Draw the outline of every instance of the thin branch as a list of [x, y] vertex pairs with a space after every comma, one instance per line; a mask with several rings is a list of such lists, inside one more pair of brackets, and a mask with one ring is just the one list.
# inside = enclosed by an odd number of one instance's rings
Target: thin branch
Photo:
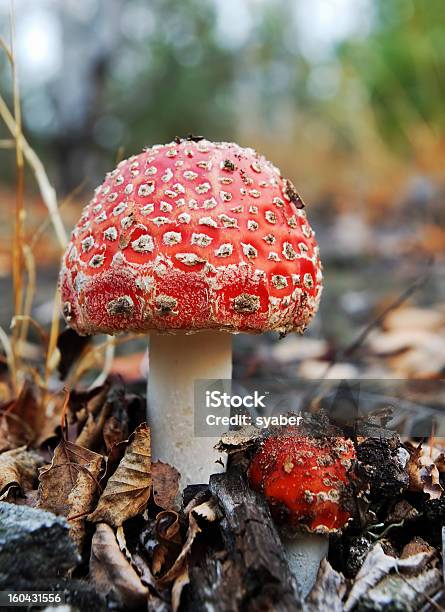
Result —
[[397, 309], [404, 303], [417, 291], [425, 284], [430, 277], [433, 261], [431, 258], [426, 265], [426, 273], [423, 273], [410, 285], [392, 302], [384, 309], [372, 320], [364, 328], [353, 342], [341, 351], [341, 356], [349, 356], [359, 348], [373, 330], [381, 324], [389, 313], [390, 312]]
[[425, 265], [424, 271], [398, 296], [372, 320], [371, 320], [351, 343], [341, 350], [335, 353], [322, 375], [316, 389], [312, 390], [305, 399], [304, 403], [308, 405], [314, 405], [323, 397], [322, 387], [326, 380], [331, 370], [340, 360], [351, 356], [364, 342], [372, 331], [383, 322], [388, 313], [398, 308], [404, 303], [427, 282], [431, 275], [434, 258], [429, 258]]
[[445, 612], [445, 608], [436, 603], [425, 591], [421, 591], [416, 587], [409, 581], [407, 580], [405, 576], [401, 573], [396, 564], [395, 569], [398, 576], [417, 594], [422, 596], [426, 599], [428, 603], [440, 612]]

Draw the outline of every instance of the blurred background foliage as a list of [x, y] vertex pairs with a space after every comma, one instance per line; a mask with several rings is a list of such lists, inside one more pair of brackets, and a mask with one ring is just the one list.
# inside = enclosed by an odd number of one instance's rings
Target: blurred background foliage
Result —
[[[418, 162], [424, 147], [441, 144], [444, 124], [445, 62], [445, 6], [441, 0], [213, 0], [206, 2], [199, 0], [130, 0], [15, 0], [16, 40], [25, 129], [50, 167], [62, 195], [86, 182], [90, 189], [114, 163], [117, 156], [137, 151], [147, 144], [169, 141], [178, 134], [201, 133], [212, 139], [238, 140], [255, 146], [275, 160], [312, 199], [335, 186], [357, 186], [351, 166], [360, 165], [359, 184], [371, 191], [386, 180], [385, 165], [395, 158]], [[8, 39], [10, 0], [0, 0], [0, 30]], [[11, 96], [10, 70], [3, 56], [0, 66], [0, 87]], [[0, 168], [4, 179], [11, 178], [13, 165], [4, 160]]]

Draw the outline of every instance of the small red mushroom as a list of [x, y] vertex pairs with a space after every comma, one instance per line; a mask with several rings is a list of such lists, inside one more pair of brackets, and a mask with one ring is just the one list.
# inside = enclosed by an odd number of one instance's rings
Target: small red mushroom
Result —
[[[150, 367], [148, 391], [149, 418], [154, 430], [154, 455], [178, 465], [186, 481], [206, 480], [213, 467], [212, 441], [193, 436], [193, 380], [199, 378], [231, 378], [231, 344], [229, 332], [258, 333], [275, 330], [281, 333], [303, 331], [317, 310], [322, 288], [322, 275], [318, 247], [306, 215], [304, 204], [291, 182], [283, 178], [277, 168], [253, 150], [230, 143], [213, 143], [206, 140], [179, 139], [166, 145], [154, 146], [120, 163], [106, 178], [84, 210], [63, 259], [60, 281], [64, 317], [68, 324], [82, 334], [133, 332], [150, 333]], [[210, 457], [204, 464], [199, 464], [198, 457]], [[186, 334], [201, 331], [193, 337]]]
[[263, 493], [269, 504], [273, 516], [289, 530], [318, 535], [299, 536], [295, 539], [283, 538], [290, 565], [304, 595], [308, 593], [314, 582], [321, 558], [327, 553], [327, 534], [340, 530], [351, 516], [344, 504], [344, 499], [350, 479], [349, 473], [355, 456], [355, 450], [352, 441], [339, 437], [327, 437], [319, 438], [303, 436], [299, 433], [286, 431], [281, 435], [267, 437], [254, 456], [249, 467], [248, 475], [252, 488]]

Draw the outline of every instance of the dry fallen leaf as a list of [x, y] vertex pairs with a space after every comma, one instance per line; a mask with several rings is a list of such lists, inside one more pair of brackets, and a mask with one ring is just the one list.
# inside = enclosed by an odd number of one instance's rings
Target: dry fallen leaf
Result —
[[427, 455], [424, 451], [423, 445], [421, 443], [416, 447], [407, 444], [410, 454], [410, 458], [407, 465], [407, 470], [409, 477], [409, 490], [427, 493], [431, 499], [437, 499], [441, 497], [443, 489], [440, 483], [440, 476], [439, 471], [432, 458]]
[[441, 452], [435, 459], [434, 462], [440, 474], [441, 473], [445, 473], [445, 453]]
[[156, 579], [156, 584], [158, 588], [163, 588], [179, 578], [183, 572], [186, 566], [186, 562], [196, 537], [202, 530], [196, 517], [200, 517], [210, 523], [215, 521], [219, 516], [217, 502], [212, 497], [210, 500], [196, 506], [188, 513], [189, 521], [189, 525], [186, 540], [180, 553], [174, 563], [166, 573]]
[[28, 445], [36, 441], [38, 434], [43, 427], [45, 422], [45, 412], [39, 401], [39, 394], [37, 389], [31, 382], [26, 382], [23, 387], [18, 397], [0, 408], [0, 452], [16, 448], [25, 444]]
[[99, 500], [96, 510], [88, 516], [88, 520], [95, 522], [105, 522], [115, 527], [120, 526], [126, 520], [142, 512], [146, 505], [150, 496], [152, 480], [151, 473], [151, 460], [150, 431], [146, 424], [141, 424], [130, 437], [124, 455], [115, 471], [111, 475]]
[[430, 553], [422, 552], [404, 559], [399, 559], [385, 554], [380, 544], [375, 544], [373, 548], [368, 553], [362, 566], [357, 575], [344, 607], [345, 612], [352, 610], [360, 599], [364, 598], [370, 589], [380, 582], [380, 580], [393, 571], [416, 573], [421, 571], [426, 565], [432, 557]]
[[390, 512], [387, 517], [387, 523], [397, 523], [402, 521], [414, 519], [420, 515], [419, 511], [406, 500], [402, 499], [396, 503], [394, 507]]
[[152, 573], [157, 576], [164, 572], [171, 566], [178, 556], [181, 549], [182, 541], [180, 530], [180, 525], [179, 516], [176, 512], [170, 511], [163, 511], [158, 514], [156, 518], [156, 537], [159, 542], [154, 551], [152, 565]]
[[145, 607], [148, 595], [148, 589], [142, 584], [141, 579], [121, 551], [112, 528], [104, 523], [98, 523], [92, 541], [90, 563], [90, 578], [98, 592], [105, 596], [113, 592], [122, 606], [129, 609], [137, 608], [141, 606]]
[[320, 610], [328, 610], [331, 612], [343, 612], [343, 606], [342, 600], [346, 592], [346, 582], [344, 576], [333, 569], [327, 560], [323, 559], [320, 564], [315, 584], [309, 594], [305, 603], [305, 612], [317, 612]]
[[68, 518], [71, 535], [81, 549], [85, 534], [85, 517], [91, 510], [98, 492], [98, 479], [103, 459], [99, 454], [62, 439], [55, 450], [51, 465], [41, 468], [39, 479], [40, 481], [37, 506]]
[[87, 403], [85, 413], [85, 420], [82, 428], [76, 440], [76, 444], [94, 450], [99, 450], [102, 440], [102, 433], [107, 419], [111, 410], [111, 406], [107, 401], [107, 396], [110, 386], [105, 384], [98, 394], [94, 395]]
[[115, 416], [110, 416], [104, 424], [102, 435], [107, 453], [109, 453], [112, 447], [125, 439], [126, 435], [125, 432], [125, 428], [119, 420]]
[[373, 333], [368, 340], [368, 344], [371, 350], [376, 356], [386, 358], [387, 362], [397, 377], [431, 379], [440, 378], [441, 373], [445, 367], [445, 353], [444, 344], [445, 332], [444, 328], [433, 330], [412, 325], [407, 327], [396, 327], [387, 331]]
[[10, 491], [13, 489], [19, 490], [23, 493], [34, 489], [38, 481], [38, 470], [44, 463], [42, 457], [32, 450], [27, 450], [25, 446], [16, 449], [4, 452], [0, 456], [0, 499], [5, 499]]
[[181, 602], [181, 598], [182, 592], [185, 586], [190, 582], [188, 570], [187, 566], [185, 566], [175, 580], [173, 585], [171, 594], [172, 600], [172, 612], [176, 612], [179, 608]]
[[296, 361], [300, 361], [308, 359], [321, 359], [327, 354], [329, 347], [326, 340], [306, 337], [297, 337], [293, 335], [289, 335], [278, 343], [274, 344], [271, 349], [271, 357], [281, 363], [287, 363]]
[[411, 330], [416, 329], [429, 330], [436, 332], [439, 327], [445, 325], [445, 313], [432, 309], [420, 308], [409, 306], [404, 306], [389, 312], [384, 318], [383, 327], [387, 330]]
[[161, 461], [157, 461], [152, 464], [153, 496], [156, 505], [165, 510], [175, 507], [175, 501], [179, 491], [179, 487], [180, 473], [172, 466]]
[[400, 557], [402, 559], [404, 559], [417, 554], [425, 552], [434, 556], [438, 555], [436, 549], [429, 544], [419, 536], [415, 536], [414, 538], [403, 547]]

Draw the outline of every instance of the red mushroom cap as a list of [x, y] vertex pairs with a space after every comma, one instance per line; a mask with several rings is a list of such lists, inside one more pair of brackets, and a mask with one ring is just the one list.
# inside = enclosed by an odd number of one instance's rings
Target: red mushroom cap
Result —
[[355, 450], [351, 441], [343, 438], [316, 438], [288, 435], [268, 437], [252, 460], [249, 469], [249, 478], [252, 488], [263, 493], [268, 501], [273, 515], [293, 528], [322, 534], [336, 531], [345, 525], [351, 514], [344, 508], [342, 498], [349, 480], [348, 472], [355, 457]]
[[217, 329], [250, 332], [303, 330], [318, 308], [322, 276], [318, 249], [301, 200], [291, 182], [282, 178], [278, 169], [251, 149], [240, 148], [237, 144], [183, 140], [165, 145], [154, 146], [122, 162], [107, 177], [83, 212], [63, 259], [60, 281], [64, 316], [67, 322], [81, 334], [180, 329], [189, 331]]

